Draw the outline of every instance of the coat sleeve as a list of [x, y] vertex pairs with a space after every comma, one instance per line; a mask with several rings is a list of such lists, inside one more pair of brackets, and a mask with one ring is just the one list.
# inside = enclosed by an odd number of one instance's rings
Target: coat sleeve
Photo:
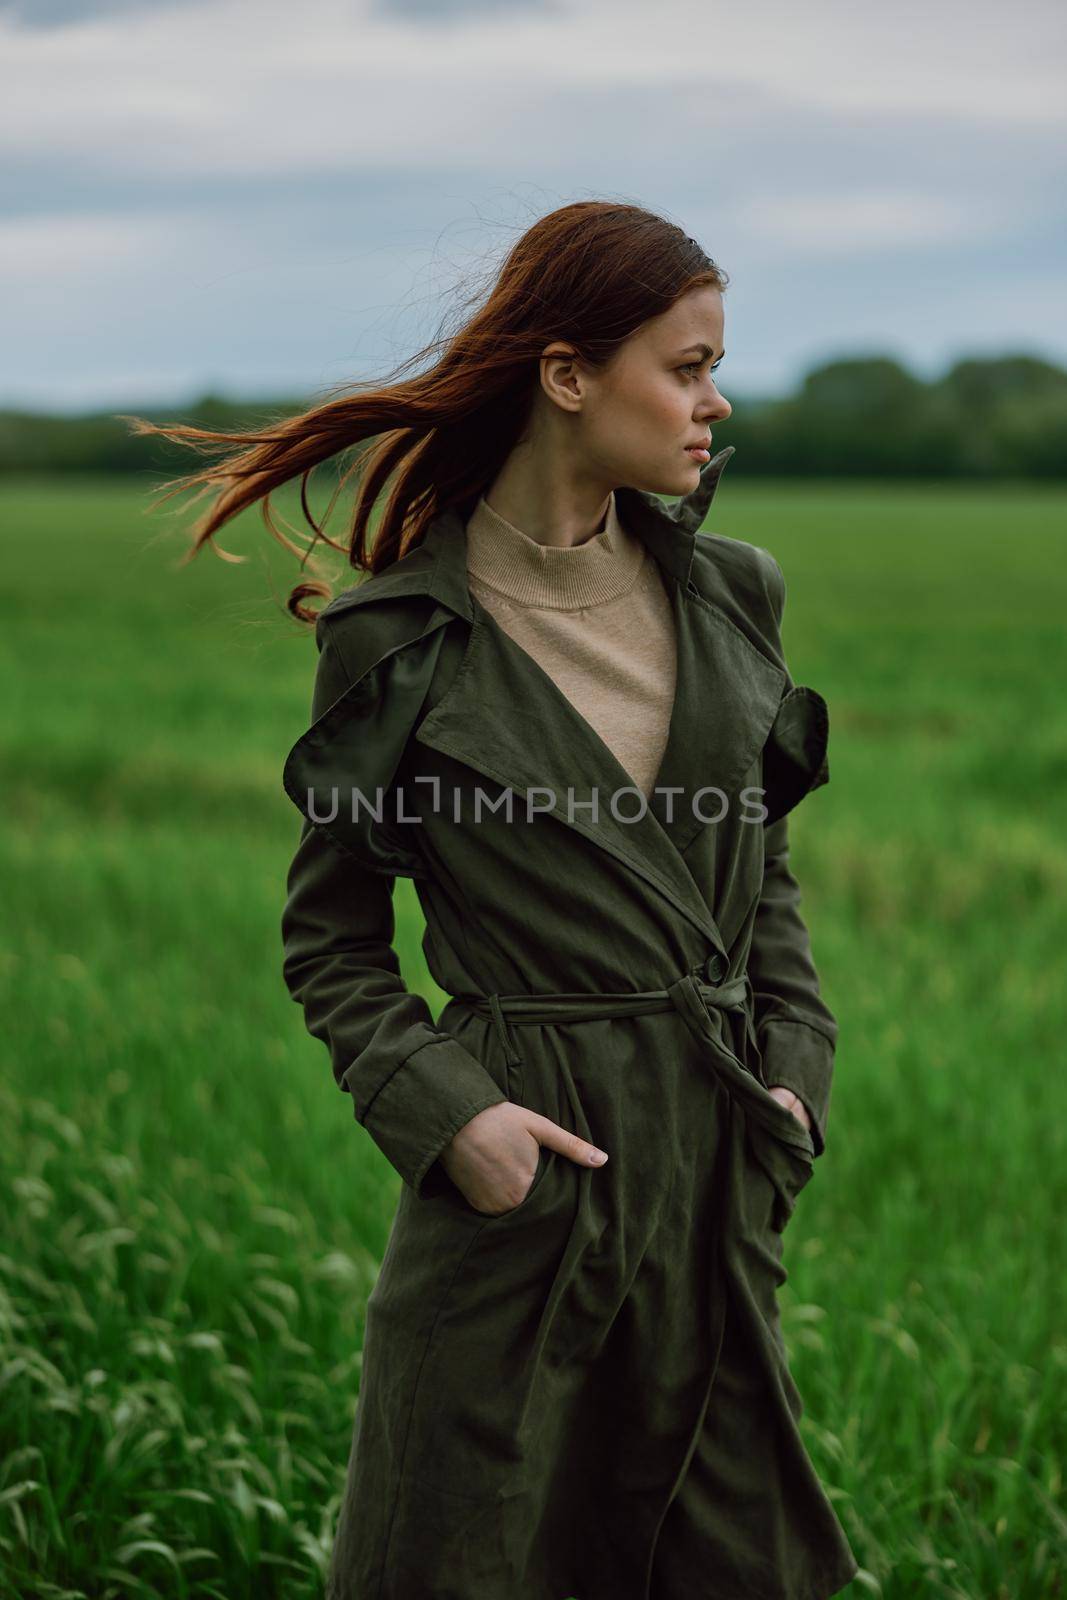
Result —
[[[790, 865], [789, 814], [764, 826], [764, 878], [753, 930], [748, 969], [754, 992], [755, 1024], [766, 1085], [789, 1087], [801, 1098], [810, 1115], [816, 1157], [824, 1151], [838, 1026], [836, 1018], [821, 995], [808, 929], [801, 913], [801, 889]], [[785, 586], [781, 570], [774, 558], [770, 590], [779, 626], [784, 612]]]
[[[337, 1087], [351, 1094], [354, 1115], [402, 1177], [419, 1195], [444, 1181], [443, 1170], [433, 1165], [454, 1134], [482, 1109], [508, 1099], [482, 1064], [451, 1035], [435, 1027], [427, 1001], [406, 988], [394, 948], [393, 875], [365, 866], [341, 850], [305, 816], [287, 878], [287, 895], [281, 919], [284, 979], [292, 999], [302, 1006], [308, 1033], [327, 1044]], [[317, 632], [319, 655], [311, 712], [314, 720], [343, 695], [350, 681], [336, 644], [321, 623]]]
[[807, 928], [800, 912], [801, 891], [789, 865], [788, 815], [764, 829], [765, 859], [763, 886], [756, 916], [749, 960], [749, 974], [753, 985], [757, 1039], [762, 1058], [764, 1078], [768, 1086], [782, 1085], [795, 1091], [810, 1113], [816, 1157], [824, 1151], [837, 1030], [835, 1017], [821, 996]]

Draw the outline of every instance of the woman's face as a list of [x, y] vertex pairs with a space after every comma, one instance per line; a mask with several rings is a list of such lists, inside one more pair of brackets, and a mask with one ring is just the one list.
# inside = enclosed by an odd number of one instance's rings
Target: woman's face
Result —
[[697, 485], [701, 468], [709, 457], [690, 453], [688, 446], [708, 445], [713, 423], [729, 418], [733, 409], [717, 388], [713, 370], [724, 355], [722, 292], [707, 285], [688, 291], [668, 311], [645, 324], [622, 344], [608, 368], [598, 373], [578, 363], [561, 363], [554, 372], [571, 394], [567, 409], [578, 412], [575, 446], [580, 451], [583, 468], [610, 488], [621, 484], [663, 495], [686, 495]]

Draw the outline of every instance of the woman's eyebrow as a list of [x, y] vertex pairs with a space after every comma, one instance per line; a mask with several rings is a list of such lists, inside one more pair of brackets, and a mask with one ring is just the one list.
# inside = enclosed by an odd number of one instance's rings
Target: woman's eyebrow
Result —
[[[696, 343], [677, 353], [680, 355], [686, 355], [695, 351], [700, 353], [703, 360], [712, 357], [714, 353], [711, 347], [702, 343]], [[718, 359], [722, 360], [725, 355], [725, 349], [723, 349]]]

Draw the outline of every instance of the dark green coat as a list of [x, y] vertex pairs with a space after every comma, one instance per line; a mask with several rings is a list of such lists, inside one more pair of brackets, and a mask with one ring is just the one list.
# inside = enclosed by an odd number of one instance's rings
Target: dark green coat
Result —
[[[797, 1430], [803, 1404], [788, 1369], [778, 1315], [783, 1230], [825, 1144], [837, 1024], [820, 993], [788, 853], [788, 811], [828, 777], [826, 703], [814, 690], [792, 684], [781, 649], [784, 578], [768, 551], [699, 529], [731, 449], [725, 449], [672, 514], [656, 496], [618, 487], [618, 514], [661, 566], [677, 629], [677, 692], [658, 785], [683, 790], [642, 803], [628, 772], [547, 674], [469, 594], [463, 516], [444, 511], [416, 550], [334, 599], [320, 615], [312, 723], [287, 756], [284, 785], [304, 816], [282, 920], [285, 980], [362, 1123], [404, 1180], [385, 1257], [367, 1308], [360, 1397], [328, 1589], [330, 1600], [813, 1600], [839, 1592], [858, 1568]], [[478, 1111], [509, 1098], [604, 1147], [609, 1163], [587, 1169], [544, 1147], [527, 1198], [498, 1217], [471, 1208], [435, 1158]], [[435, 1025], [425, 1000], [406, 991], [393, 948], [393, 880], [413, 877], [426, 921], [425, 954], [435, 981], [452, 997]], [[485, 1004], [487, 996], [665, 994], [662, 1009], [521, 1021]], [[813, 1134], [767, 1091], [773, 1083], [793, 1087], [811, 1109]]]

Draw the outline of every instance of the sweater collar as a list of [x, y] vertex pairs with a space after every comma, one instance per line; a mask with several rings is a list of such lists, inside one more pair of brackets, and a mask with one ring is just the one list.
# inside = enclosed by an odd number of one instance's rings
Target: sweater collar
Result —
[[[659, 496], [628, 486], [620, 486], [612, 493], [618, 515], [627, 530], [636, 534], [652, 556], [687, 591], [690, 585], [696, 536], [714, 496], [722, 471], [735, 452], [734, 446], [725, 446], [703, 467], [698, 485], [669, 509]], [[401, 592], [408, 586], [428, 592], [470, 622], [472, 611], [466, 567], [466, 530], [464, 520], [454, 505], [443, 509], [431, 522], [418, 547], [360, 588], [372, 599], [376, 588], [384, 597], [395, 590]], [[403, 568], [409, 570], [407, 580], [400, 575]]]
[[466, 524], [466, 562], [469, 576], [517, 603], [564, 611], [586, 608], [621, 597], [634, 587], [645, 556], [644, 543], [621, 523], [612, 491], [602, 529], [574, 547], [547, 546], [523, 532], [491, 507], [483, 494]]
[[[449, 505], [434, 515], [420, 542], [379, 573], [367, 576], [338, 596], [319, 615], [416, 594], [428, 594], [470, 623], [474, 616], [467, 574], [465, 521], [456, 505]], [[687, 594], [690, 590], [697, 533], [705, 518], [724, 467], [735, 452], [735, 446], [725, 446], [703, 467], [697, 487], [669, 508], [660, 497], [629, 486], [620, 486], [613, 492], [618, 516], [627, 530], [635, 533], [663, 571], [671, 576]]]

